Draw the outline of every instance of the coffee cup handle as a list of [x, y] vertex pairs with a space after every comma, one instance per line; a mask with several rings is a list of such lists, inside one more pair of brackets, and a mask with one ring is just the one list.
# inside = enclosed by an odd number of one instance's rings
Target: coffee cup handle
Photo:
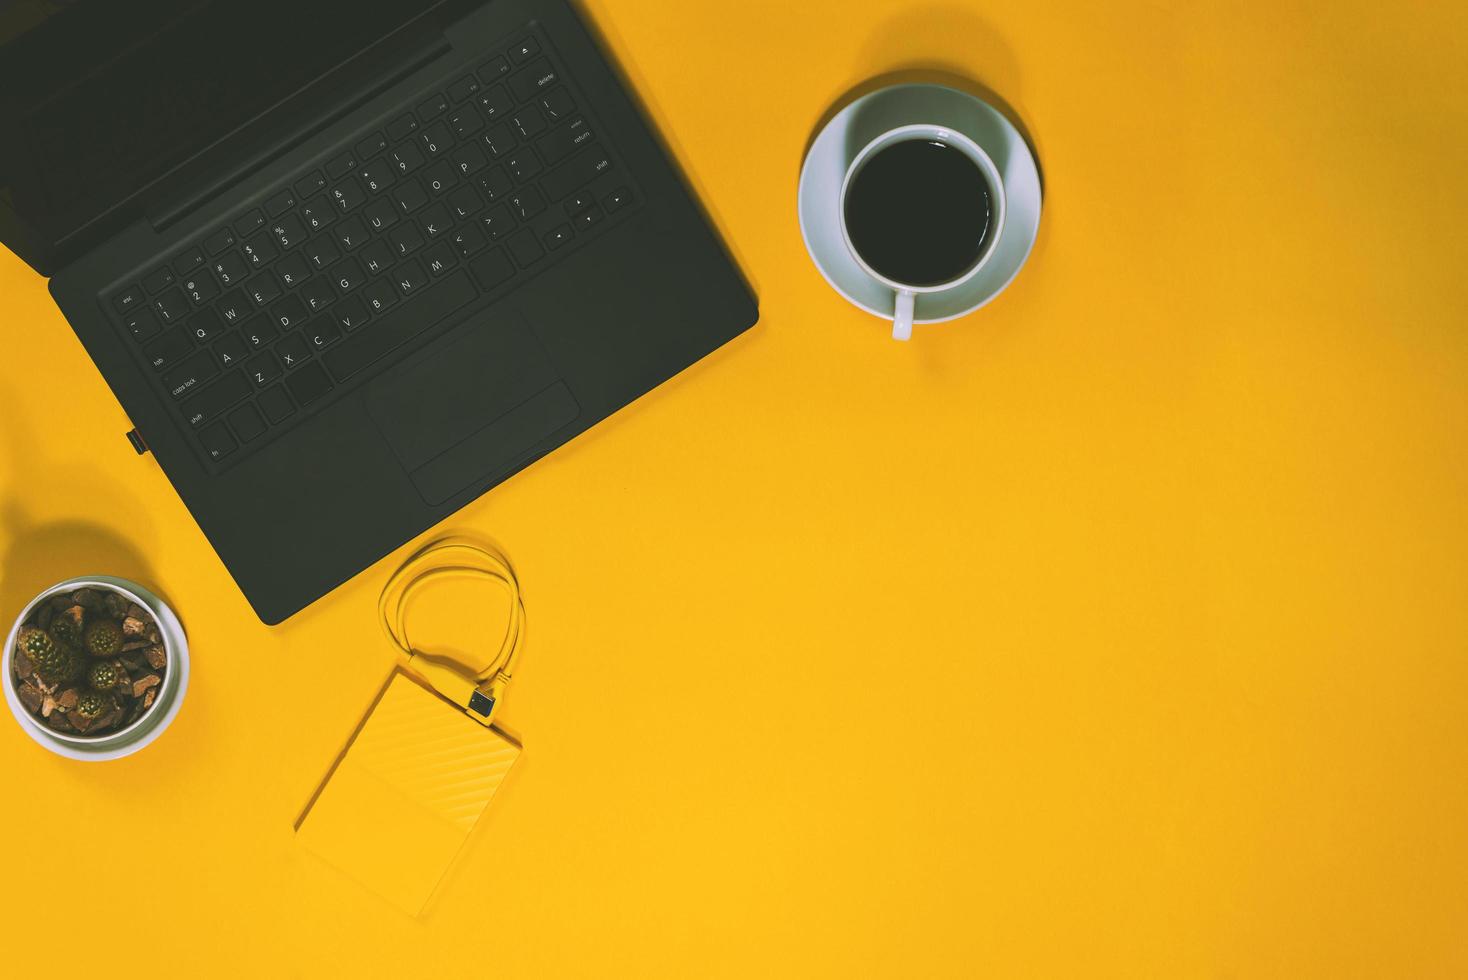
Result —
[[899, 341], [907, 341], [911, 340], [915, 310], [915, 304], [916, 294], [907, 290], [900, 290], [896, 292], [893, 325], [893, 339]]

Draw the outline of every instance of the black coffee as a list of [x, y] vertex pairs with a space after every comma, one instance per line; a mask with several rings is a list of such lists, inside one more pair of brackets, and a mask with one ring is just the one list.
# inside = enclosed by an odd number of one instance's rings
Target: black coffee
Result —
[[856, 250], [871, 268], [892, 281], [917, 286], [939, 285], [962, 276], [977, 262], [985, 243], [990, 220], [990, 195], [985, 175], [967, 154], [940, 141], [916, 139], [894, 143], [871, 156], [853, 178], [847, 192], [844, 209], [847, 231]]

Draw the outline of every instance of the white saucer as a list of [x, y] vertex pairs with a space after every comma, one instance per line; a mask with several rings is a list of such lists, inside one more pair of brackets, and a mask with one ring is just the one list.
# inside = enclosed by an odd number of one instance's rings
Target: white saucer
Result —
[[840, 193], [848, 163], [870, 140], [900, 125], [923, 123], [947, 127], [970, 137], [992, 158], [1003, 177], [1008, 210], [995, 253], [977, 275], [951, 290], [917, 295], [915, 323], [936, 323], [961, 317], [988, 303], [1010, 284], [1023, 266], [1035, 242], [1040, 218], [1042, 193], [1037, 164], [1022, 135], [1001, 113], [975, 96], [941, 85], [905, 84], [882, 89], [859, 98], [836, 114], [814, 141], [802, 168], [798, 201], [799, 220], [806, 246], [818, 269], [837, 292], [862, 309], [890, 321], [896, 300], [892, 291], [866, 274], [847, 250], [841, 234]]

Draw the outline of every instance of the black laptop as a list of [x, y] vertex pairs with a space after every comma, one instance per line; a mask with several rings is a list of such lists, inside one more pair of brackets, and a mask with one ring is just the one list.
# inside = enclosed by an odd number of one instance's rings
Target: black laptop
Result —
[[152, 452], [261, 619], [276, 624], [476, 497], [755, 324], [756, 302], [648, 124], [576, 12], [563, 0], [139, 0], [21, 1], [0, 12], [0, 239], [51, 281], [52, 294], [135, 426], [134, 445]]

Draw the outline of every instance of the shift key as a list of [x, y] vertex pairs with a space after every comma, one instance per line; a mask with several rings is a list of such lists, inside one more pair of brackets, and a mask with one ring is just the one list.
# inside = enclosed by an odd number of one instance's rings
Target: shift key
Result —
[[596, 177], [612, 168], [611, 161], [599, 144], [594, 144], [543, 178], [542, 185], [550, 201], [559, 201], [577, 190]]
[[226, 375], [183, 404], [183, 410], [189, 425], [196, 428], [218, 415], [248, 395], [253, 390], [242, 372], [236, 370]]

